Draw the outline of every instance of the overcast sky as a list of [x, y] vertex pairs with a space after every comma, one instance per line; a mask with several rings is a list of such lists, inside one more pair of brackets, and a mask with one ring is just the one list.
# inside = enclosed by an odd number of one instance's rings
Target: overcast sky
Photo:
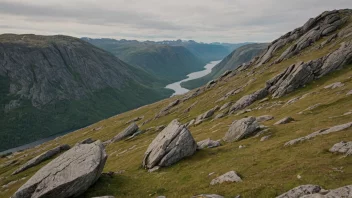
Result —
[[352, 8], [352, 0], [171, 0], [50, 0], [0, 0], [0, 33], [30, 33], [46, 35], [61, 34], [82, 37], [148, 40], [160, 40], [191, 39], [206, 42], [243, 42], [247, 41], [258, 42], [268, 42], [289, 31], [304, 24], [309, 18], [314, 17], [326, 10], [346, 8]]

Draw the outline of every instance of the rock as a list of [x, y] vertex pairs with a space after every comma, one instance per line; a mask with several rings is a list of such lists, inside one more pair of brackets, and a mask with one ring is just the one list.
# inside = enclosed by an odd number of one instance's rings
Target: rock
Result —
[[159, 118], [164, 116], [168, 114], [169, 114], [169, 110], [175, 106], [177, 106], [180, 102], [180, 100], [176, 100], [170, 103], [169, 104], [169, 105], [161, 110], [155, 117], [155, 118]]
[[210, 185], [220, 184], [226, 182], [242, 182], [242, 180], [237, 174], [235, 171], [231, 171], [226, 173], [225, 174], [220, 176], [216, 178], [211, 181]]
[[209, 81], [206, 85], [206, 88], [209, 88], [213, 85], [217, 83], [213, 80]]
[[214, 117], [214, 121], [215, 120], [225, 117], [227, 115], [224, 113], [220, 113], [218, 114]]
[[263, 122], [268, 121], [274, 119], [274, 117], [270, 115], [262, 115], [264, 116], [260, 116], [255, 119], [259, 122]]
[[243, 109], [250, 105], [254, 102], [261, 99], [265, 98], [268, 94], [268, 93], [267, 89], [262, 89], [257, 91], [252, 94], [244, 96], [237, 101], [234, 105], [232, 105], [229, 111], [231, 112]]
[[141, 117], [137, 117], [132, 119], [125, 123], [128, 124], [133, 123], [143, 119], [145, 117], [143, 116]]
[[229, 102], [225, 103], [225, 104], [221, 106], [220, 111], [224, 110], [228, 108], [232, 105], [232, 102]]
[[165, 125], [161, 125], [156, 127], [156, 131], [162, 131], [165, 127]]
[[188, 127], [193, 126], [194, 125], [196, 120], [194, 119], [193, 119], [185, 126]]
[[166, 196], [159, 196], [156, 198], [166, 198]]
[[184, 113], [187, 113], [199, 102], [197, 101], [195, 102], [186, 109], [185, 108]]
[[352, 90], [351, 90], [345, 95], [347, 96], [352, 95]]
[[100, 176], [105, 164], [107, 157], [104, 147], [100, 141], [97, 141], [91, 144], [81, 144], [74, 147], [61, 155], [42, 168], [29, 179], [24, 185], [19, 188], [12, 198], [35, 198], [50, 197], [61, 198], [77, 196], [86, 191]]
[[352, 141], [347, 142], [343, 141], [342, 142], [336, 143], [333, 147], [329, 149], [329, 151], [335, 153], [339, 153], [346, 154], [346, 156], [351, 155], [352, 155]]
[[247, 118], [244, 118], [240, 120], [236, 121], [233, 122], [230, 127], [228, 131], [225, 135], [223, 139], [224, 141], [229, 142], [238, 141], [243, 139], [254, 134], [259, 128], [259, 123], [257, 122], [255, 117], [251, 117]]
[[333, 190], [327, 190], [329, 191], [321, 190], [320, 192], [313, 194], [302, 196], [302, 198], [348, 198], [352, 197], [352, 185], [348, 185], [348, 186], [341, 187]]
[[125, 141], [131, 140], [135, 138], [137, 136], [145, 132], [143, 131], [138, 131], [134, 133], [130, 136], [125, 139]]
[[262, 103], [269, 101], [269, 98], [267, 97], [265, 98], [264, 98], [258, 102], [259, 104]]
[[132, 135], [139, 130], [138, 126], [134, 123], [133, 123], [130, 125], [125, 129], [117, 135], [112, 139], [112, 142], [117, 142], [122, 140], [123, 139], [127, 138], [127, 137]]
[[305, 195], [312, 194], [320, 192], [322, 188], [321, 187], [316, 185], [312, 185], [308, 184], [309, 185], [303, 185], [296, 187], [281, 195], [276, 197], [277, 198], [300, 198]]
[[206, 119], [212, 116], [214, 113], [215, 112], [214, 109], [211, 109], [202, 114], [197, 117], [195, 123], [193, 124], [198, 125], [201, 123]]
[[48, 159], [57, 154], [70, 149], [70, 146], [66, 144], [64, 145], [62, 145], [47, 151], [41, 154], [30, 160], [12, 173], [12, 175], [15, 175], [28, 169], [35, 166]]
[[156, 166], [148, 170], [149, 173], [158, 171], [160, 168], [160, 166]]
[[91, 197], [94, 198], [116, 198], [113, 196], [102, 196], [100, 197]]
[[297, 114], [302, 114], [306, 111], [310, 111], [313, 110], [322, 105], [323, 104], [320, 103], [313, 105], [302, 111]]
[[202, 195], [198, 195], [191, 197], [194, 198], [224, 198], [224, 197], [219, 195], [213, 194], [200, 194]]
[[344, 84], [340, 82], [335, 82], [337, 83], [333, 83], [324, 87], [324, 89], [333, 89], [338, 88], [344, 86]]
[[211, 148], [217, 147], [221, 145], [219, 141], [215, 141], [208, 138], [209, 139], [203, 140], [197, 143], [197, 147], [198, 149]]
[[220, 76], [219, 78], [221, 79], [229, 75], [232, 71], [228, 70], [226, 71], [221, 75]]
[[190, 132], [185, 126], [180, 124], [177, 120], [173, 120], [163, 131], [159, 133], [149, 146], [145, 153], [142, 165], [147, 169], [151, 169], [156, 166], [160, 166], [162, 167], [169, 166], [175, 163], [188, 156], [193, 155], [196, 151], [197, 145]]
[[274, 125], [280, 125], [289, 123], [293, 121], [294, 121], [294, 119], [290, 117], [286, 117], [276, 122]]
[[303, 137], [298, 138], [285, 143], [284, 147], [285, 146], [289, 146], [305, 141], [316, 137], [317, 136], [324, 135], [337, 132], [342, 131], [351, 127], [352, 127], [352, 122], [344, 124], [340, 125], [339, 125], [329, 128], [320, 130]]
[[269, 136], [265, 136], [260, 139], [260, 141], [265, 141], [271, 138], [271, 135], [267, 135]]
[[82, 140], [83, 141], [76, 143], [79, 144], [89, 144], [94, 142], [94, 140], [90, 138], [89, 138]]

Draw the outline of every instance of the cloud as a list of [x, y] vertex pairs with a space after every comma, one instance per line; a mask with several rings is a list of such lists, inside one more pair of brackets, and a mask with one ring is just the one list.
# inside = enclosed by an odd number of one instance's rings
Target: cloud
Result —
[[142, 40], [185, 39], [192, 39], [205, 42], [237, 42], [252, 41], [265, 42], [270, 41], [287, 32], [301, 25], [310, 18], [315, 16], [326, 10], [346, 8], [352, 8], [351, 0], [259, 0], [179, 0], [175, 1], [155, 0], [39, 0], [32, 1], [16, 0], [0, 0], [0, 15], [1, 33], [24, 33], [47, 34], [65, 34], [80, 37], [86, 36], [91, 37], [107, 37], [121, 39], [121, 38]]

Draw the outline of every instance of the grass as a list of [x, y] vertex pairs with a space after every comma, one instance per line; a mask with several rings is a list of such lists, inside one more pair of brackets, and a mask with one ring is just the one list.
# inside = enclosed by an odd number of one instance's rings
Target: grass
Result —
[[[216, 121], [207, 121], [195, 127], [188, 128], [197, 142], [207, 138], [216, 140], [222, 138], [233, 121], [248, 116], [272, 115], [276, 119], [262, 123], [269, 127], [269, 132], [273, 135], [271, 139], [261, 142], [256, 138], [249, 138], [235, 143], [223, 143], [220, 147], [198, 151], [194, 155], [158, 172], [150, 173], [141, 168], [142, 157], [148, 146], [158, 133], [152, 132], [147, 132], [130, 141], [125, 141], [111, 144], [105, 148], [109, 156], [103, 172], [124, 170], [125, 172], [112, 178], [102, 176], [82, 197], [113, 195], [117, 197], [155, 197], [162, 194], [168, 197], [189, 197], [193, 195], [205, 193], [219, 194], [229, 198], [240, 194], [244, 197], [274, 197], [296, 186], [306, 184], [316, 184], [328, 189], [336, 188], [352, 183], [352, 158], [328, 152], [329, 148], [336, 143], [342, 141], [352, 141], [352, 129], [317, 137], [311, 140], [289, 147], [283, 147], [285, 142], [311, 133], [324, 128], [352, 121], [352, 115], [340, 116], [348, 111], [352, 111], [351, 96], [346, 96], [347, 92], [352, 89], [352, 65], [348, 65], [343, 69], [330, 74], [309, 84], [305, 87], [278, 99], [271, 99], [265, 103], [286, 102], [295, 97], [308, 93], [316, 92], [288, 106], [276, 106], [270, 109], [264, 108], [241, 115], [230, 115]], [[306, 49], [302, 54], [272, 66], [268, 63], [257, 69], [253, 75], [246, 71], [226, 81], [221, 81], [213, 88], [194, 98], [176, 106], [169, 115], [152, 121], [140, 128], [144, 129], [168, 123], [176, 118], [185, 123], [216, 105], [221, 105], [229, 101], [235, 101], [241, 97], [263, 87], [265, 82], [282, 71], [288, 66], [301, 60], [306, 61], [322, 57], [332, 50], [338, 48], [337, 44], [327, 46], [321, 49], [313, 50], [314, 46]], [[143, 120], [137, 122], [139, 125], [146, 120], [154, 118], [155, 114], [171, 102], [183, 96], [177, 96], [124, 113], [99, 122], [91, 126], [81, 129], [55, 140], [45, 143], [37, 148], [27, 150], [20, 153], [10, 160], [20, 158], [20, 165], [38, 154], [33, 152], [43, 149], [43, 151], [64, 143], [72, 145], [79, 141], [89, 137], [104, 141], [110, 139], [126, 127], [126, 122], [134, 117], [145, 116]], [[0, 185], [26, 176], [27, 179], [16, 183], [6, 191], [0, 187], [0, 196], [9, 198], [25, 181], [46, 163], [42, 163], [15, 176], [9, 176], [19, 165], [4, 168], [0, 168]], [[232, 170], [238, 172], [243, 178], [243, 183], [229, 183], [210, 186], [210, 181], [216, 177]], [[246, 83], [250, 79], [256, 79], [239, 94], [219, 103], [215, 102], [229, 91]], [[297, 121], [284, 125], [273, 125], [276, 121], [287, 116], [291, 116]], [[322, 87], [338, 81], [343, 82], [345, 86], [332, 90], [326, 89]], [[297, 113], [317, 103], [322, 103], [323, 105], [309, 112], [302, 114]], [[197, 100], [197, 104], [188, 114], [182, 112]], [[252, 109], [261, 104], [257, 102], [248, 107]], [[6, 158], [1, 158], [0, 163], [10, 161]], [[239, 145], [246, 145], [245, 149], [239, 149]], [[93, 130], [102, 126], [101, 130]], [[335, 171], [340, 168], [343, 172]], [[297, 175], [303, 177], [298, 180]], [[208, 176], [212, 172], [216, 173]]]

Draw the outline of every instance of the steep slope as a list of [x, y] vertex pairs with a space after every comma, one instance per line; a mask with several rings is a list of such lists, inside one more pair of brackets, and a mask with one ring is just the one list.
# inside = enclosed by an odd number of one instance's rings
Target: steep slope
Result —
[[146, 73], [123, 62], [110, 54], [79, 39], [65, 36], [48, 36], [4, 34], [0, 36], [0, 59], [1, 103], [0, 120], [1, 130], [0, 135], [1, 143], [0, 150], [19, 145], [58, 133], [78, 128], [116, 114], [160, 99], [168, 95], [168, 91], [159, 89], [158, 80]]
[[194, 55], [183, 46], [171, 46], [160, 44], [153, 42], [143, 42], [123, 40], [105, 39], [97, 39], [81, 38], [98, 47], [110, 52], [122, 60], [132, 65], [138, 66], [169, 83], [184, 79], [186, 75], [192, 72], [201, 70], [206, 63]]
[[245, 45], [236, 49], [230, 54], [226, 57], [217, 65], [213, 68], [211, 73], [201, 78], [184, 82], [180, 85], [183, 87], [189, 89], [193, 89], [197, 87], [199, 87], [205, 84], [211, 80], [216, 78], [218, 77], [228, 70], [231, 70], [235, 69], [240, 66], [240, 65], [249, 61], [253, 58], [258, 55], [266, 48], [268, 44], [260, 43], [258, 44], [251, 44]]
[[[338, 10], [324, 13], [309, 21], [315, 23], [307, 28], [298, 28], [300, 35], [276, 50], [272, 50], [277, 40], [271, 43], [261, 56], [217, 79], [213, 83], [183, 95], [174, 97], [109, 118], [93, 125], [31, 149], [2, 158], [0, 163], [7, 165], [0, 168], [0, 185], [6, 185], [1, 192], [4, 197], [9, 197], [45, 163], [29, 169], [15, 176], [11, 176], [12, 172], [27, 161], [37, 155], [35, 152], [52, 148], [57, 144], [67, 143], [73, 145], [87, 138], [109, 140], [128, 126], [131, 120], [135, 120], [142, 132], [128, 140], [107, 144], [106, 149], [109, 156], [103, 172], [115, 171], [115, 174], [104, 174], [82, 197], [89, 197], [111, 195], [118, 197], [155, 197], [163, 195], [167, 197], [190, 197], [201, 194], [217, 194], [227, 197], [275, 197], [299, 185], [314, 184], [319, 185], [326, 189], [335, 189], [352, 183], [351, 156], [328, 151], [337, 143], [343, 141], [348, 142], [352, 140], [352, 16], [352, 10]], [[149, 145], [160, 132], [161, 125], [166, 125], [176, 118], [182, 123], [187, 124], [197, 118], [203, 119], [197, 125], [192, 124], [187, 127], [196, 141], [208, 139], [217, 140], [224, 138], [225, 134], [234, 128], [229, 126], [234, 122], [246, 118], [250, 120], [256, 119], [262, 125], [256, 135], [246, 136], [242, 139], [232, 142], [221, 141], [221, 146], [199, 150], [194, 154], [169, 167], [163, 167], [158, 171], [150, 173], [141, 168], [145, 153]], [[314, 33], [321, 38], [314, 40], [308, 37], [309, 44], [290, 56], [278, 61], [285, 51], [317, 30], [321, 31]], [[212, 180], [228, 172], [232, 173], [236, 172], [241, 178], [242, 182], [211, 185]], [[286, 117], [291, 117], [295, 120], [285, 124], [275, 124]], [[335, 26], [330, 33], [322, 35], [327, 26]], [[340, 25], [331, 25], [338, 20]], [[282, 43], [288, 37], [284, 35]], [[273, 118], [263, 119], [272, 116]]]

